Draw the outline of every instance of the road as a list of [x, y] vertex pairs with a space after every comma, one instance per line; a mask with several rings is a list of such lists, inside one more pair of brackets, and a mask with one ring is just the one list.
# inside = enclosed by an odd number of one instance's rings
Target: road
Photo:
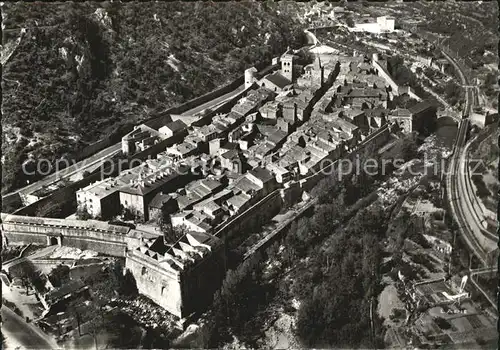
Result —
[[5, 349], [35, 349], [39, 350], [44, 349], [58, 349], [59, 347], [53, 338], [45, 334], [39, 329], [33, 325], [25, 322], [25, 320], [8, 308], [2, 305], [1, 309], [2, 321], [2, 328], [1, 326], [2, 333], [5, 338]]
[[90, 157], [44, 177], [40, 180], [24, 187], [16, 190], [3, 196], [4, 197], [8, 197], [18, 193], [29, 194], [46, 186], [54, 184], [62, 179], [71, 177], [77, 173], [87, 170], [88, 168], [103, 164], [106, 160], [111, 158], [121, 152], [121, 143], [117, 143], [117, 144], [110, 146]]
[[[54, 184], [63, 179], [67, 179], [79, 172], [82, 172], [92, 167], [96, 167], [104, 164], [106, 160], [110, 159], [121, 152], [121, 143], [117, 143], [101, 151], [90, 157], [61, 170], [46, 176], [38, 181], [16, 190], [7, 194], [3, 195], [4, 199], [19, 194], [30, 194], [44, 187]], [[183, 113], [181, 115], [186, 116], [193, 115], [209, 108], [215, 108], [245, 90], [244, 84], [230, 92], [194, 108]]]
[[202, 111], [209, 108], [213, 108], [232, 98], [238, 94], [244, 91], [245, 87], [245, 85], [243, 84], [239, 86], [239, 87], [232, 91], [219, 97], [209, 101], [201, 105], [187, 111], [181, 114], [181, 115], [186, 116], [193, 115]]
[[316, 45], [320, 44], [319, 41], [315, 35], [310, 31], [306, 29], [307, 30], [304, 30], [305, 35], [306, 33], [307, 39], [308, 44]]

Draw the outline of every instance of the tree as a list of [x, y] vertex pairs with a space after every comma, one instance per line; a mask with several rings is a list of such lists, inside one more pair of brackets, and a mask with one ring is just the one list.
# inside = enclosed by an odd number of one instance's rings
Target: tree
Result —
[[54, 286], [55, 287], [60, 287], [69, 280], [70, 276], [69, 275], [70, 269], [67, 265], [61, 264], [53, 268], [49, 274], [49, 279]]
[[352, 16], [350, 16], [346, 18], [346, 23], [348, 27], [353, 28], [355, 25], [354, 18], [353, 20]]
[[229, 270], [224, 280], [220, 289], [214, 294], [214, 300], [212, 309], [213, 313], [213, 321], [211, 339], [211, 343], [215, 346], [229, 339], [229, 334], [242, 334], [245, 330], [245, 324], [255, 312], [259, 304], [265, 300], [264, 290], [262, 287], [262, 271], [263, 267], [261, 254], [257, 253], [243, 262], [236, 270]]
[[418, 157], [418, 145], [417, 145], [415, 136], [413, 134], [406, 137], [402, 140], [401, 151], [401, 155], [404, 161], [408, 161], [414, 159]]
[[87, 220], [92, 218], [92, 215], [89, 213], [86, 205], [82, 206], [84, 207], [78, 207], [76, 213], [76, 217], [80, 220]]
[[37, 290], [41, 291], [44, 289], [44, 285], [39, 273], [32, 262], [27, 260], [20, 264], [19, 269], [17, 273], [18, 276], [21, 280], [21, 282], [26, 289], [26, 293], [28, 294], [29, 288], [33, 286]]
[[62, 202], [48, 201], [47, 202], [36, 209], [36, 216], [45, 217], [53, 217], [55, 218], [62, 217], [65, 209], [62, 208], [68, 208], [67, 202], [61, 201]]
[[122, 286], [121, 287], [119, 293], [125, 296], [135, 296], [139, 293], [138, 292], [136, 281], [134, 276], [131, 271], [127, 269], [123, 278]]
[[94, 341], [95, 349], [98, 350], [98, 340], [97, 338], [99, 334], [103, 329], [105, 325], [105, 319], [104, 312], [99, 303], [91, 302], [88, 306], [86, 313], [86, 317], [88, 318], [87, 327], [88, 331], [92, 336]]

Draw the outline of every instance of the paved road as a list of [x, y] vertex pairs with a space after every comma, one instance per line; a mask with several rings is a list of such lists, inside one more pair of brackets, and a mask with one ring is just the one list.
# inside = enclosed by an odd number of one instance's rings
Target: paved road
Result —
[[239, 87], [232, 91], [219, 97], [209, 101], [199, 106], [189, 110], [181, 114], [182, 115], [193, 115], [202, 111], [208, 108], [212, 108], [230, 99], [240, 93], [244, 91], [245, 87], [244, 84], [239, 86]]
[[87, 168], [102, 164], [108, 159], [119, 153], [121, 150], [121, 143], [117, 143], [117, 144], [110, 146], [90, 157], [61, 170], [46, 176], [40, 180], [22, 188], [16, 190], [3, 196], [6, 197], [20, 193], [24, 193], [29, 194], [41, 188], [55, 183], [63, 178], [68, 178], [76, 173], [85, 171]]
[[[108, 159], [118, 154], [121, 150], [121, 143], [117, 143], [99, 152], [92, 156], [66, 168], [49, 175], [36, 182], [7, 194], [3, 195], [4, 198], [15, 195], [19, 193], [24, 193], [28, 194], [40, 189], [45, 186], [48, 186], [57, 182], [64, 178], [68, 178], [91, 167], [103, 164]], [[234, 90], [217, 98], [185, 112], [181, 115], [193, 115], [202, 111], [208, 108], [214, 108], [244, 91], [245, 87], [246, 86], [242, 85]]]
[[44, 349], [57, 349], [59, 348], [54, 339], [53, 339], [34, 326], [25, 322], [25, 320], [8, 308], [3, 305], [1, 309], [2, 321], [2, 331], [6, 344], [5, 349], [35, 349], [39, 350]]
[[305, 35], [306, 33], [307, 39], [308, 44], [316, 45], [319, 44], [319, 40], [317, 38], [313, 33], [306, 29], [307, 30], [304, 30]]

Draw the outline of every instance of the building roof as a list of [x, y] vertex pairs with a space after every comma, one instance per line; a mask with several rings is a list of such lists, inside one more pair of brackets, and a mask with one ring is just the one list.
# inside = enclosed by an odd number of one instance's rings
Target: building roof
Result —
[[239, 148], [239, 144], [236, 142], [227, 142], [220, 146], [220, 149], [233, 150], [238, 150]]
[[258, 191], [262, 188], [256, 184], [249, 179], [246, 175], [244, 175], [237, 181], [234, 187], [240, 190], [245, 193], [248, 193], [252, 191]]
[[213, 191], [221, 187], [223, 185], [218, 181], [210, 178], [206, 178], [201, 181], [202, 185], [209, 189], [209, 190]]
[[217, 130], [219, 133], [223, 133], [225, 131], [230, 127], [223, 124], [218, 121], [214, 121], [212, 124]]
[[164, 125], [173, 133], [175, 133], [179, 131], [183, 130], [188, 126], [181, 120], [177, 120]]
[[45, 295], [45, 299], [50, 303], [56, 302], [60, 299], [68, 295], [79, 291], [87, 287], [82, 280], [76, 279], [77, 280], [72, 280], [65, 284], [61, 287], [57, 289], [53, 290], [49, 292]]
[[209, 125], [205, 125], [198, 129], [198, 132], [200, 135], [207, 136], [217, 132], [217, 128], [213, 125], [211, 124]]
[[187, 175], [190, 171], [190, 167], [185, 165], [180, 165], [175, 169], [170, 167], [162, 168], [161, 170], [157, 171], [152, 174], [145, 177], [144, 178], [140, 177], [134, 180], [128, 185], [124, 186], [120, 188], [120, 192], [138, 195], [145, 195], [153, 191], [175, 179], [180, 176]]
[[158, 193], [151, 201], [149, 204], [150, 209], [151, 208], [162, 209], [165, 203], [166, 203], [171, 200], [172, 200], [171, 196], [162, 193]]
[[267, 140], [275, 145], [277, 145], [281, 143], [287, 137], [287, 133], [279, 129], [275, 131], [267, 136]]
[[222, 154], [221, 157], [225, 158], [226, 159], [230, 160], [238, 158], [239, 160], [239, 154], [238, 150], [234, 149], [232, 149]]
[[280, 175], [288, 174], [289, 172], [290, 171], [286, 169], [281, 166], [277, 163], [270, 163], [266, 165], [266, 168], [275, 174]]
[[358, 108], [350, 108], [348, 109], [342, 109], [342, 114], [347, 117], [347, 118], [352, 119], [356, 117], [364, 114], [364, 112], [362, 109]]
[[115, 178], [108, 178], [91, 184], [77, 191], [77, 194], [85, 192], [92, 193], [96, 197], [100, 199], [104, 198], [118, 191], [121, 186], [126, 184], [119, 179]]
[[292, 82], [281, 74], [282, 73], [276, 72], [274, 73], [269, 75], [264, 78], [264, 80], [266, 80], [270, 82], [279, 88], [282, 89], [292, 84]]
[[260, 167], [256, 167], [256, 168], [250, 171], [251, 176], [252, 175], [256, 178], [260, 180], [264, 183], [265, 183], [274, 179], [274, 177], [272, 173], [268, 170], [264, 168]]
[[184, 210], [182, 209], [187, 208], [203, 199], [202, 198], [199, 194], [193, 192], [182, 196], [180, 196], [176, 199], [178, 204], [179, 209]]
[[171, 243], [166, 243], [163, 236], [148, 240], [142, 244], [133, 251], [133, 255], [139, 255], [149, 258], [161, 267], [177, 271], [181, 271], [201, 260], [207, 256], [214, 248], [222, 244], [221, 240], [214, 236], [204, 232], [188, 232], [175, 242]]
[[376, 107], [377, 108], [365, 109], [364, 111], [366, 116], [369, 117], [379, 117], [386, 116], [389, 112], [389, 110], [384, 108]]
[[433, 109], [437, 108], [429, 101], [427, 99], [416, 104], [408, 109], [412, 115], [417, 114], [418, 114], [429, 109]]
[[256, 156], [263, 157], [267, 155], [272, 152], [275, 147], [276, 146], [267, 141], [261, 143], [260, 144], [255, 146], [254, 151], [254, 153]]
[[207, 200], [203, 202], [201, 202], [199, 203], [194, 206], [194, 209], [197, 210], [205, 212], [212, 213], [222, 208], [213, 200]]
[[231, 197], [232, 198], [227, 199], [227, 203], [231, 206], [238, 210], [246, 204], [251, 198], [250, 196], [242, 192], [243, 193], [240, 193]]
[[401, 116], [411, 117], [411, 113], [408, 109], [398, 108], [393, 110], [388, 113], [392, 116], [396, 116], [403, 117]]
[[149, 138], [153, 137], [157, 137], [162, 139], [166, 138], [166, 136], [158, 131], [144, 124], [143, 124], [136, 126], [132, 131], [125, 135], [122, 139], [127, 140], [140, 141]]

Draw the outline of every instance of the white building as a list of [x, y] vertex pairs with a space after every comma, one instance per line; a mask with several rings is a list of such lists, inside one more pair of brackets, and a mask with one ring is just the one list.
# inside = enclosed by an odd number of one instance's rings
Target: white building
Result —
[[393, 32], [395, 29], [395, 21], [394, 17], [388, 16], [382, 16], [377, 18], [377, 23], [379, 24], [381, 32]]
[[388, 32], [393, 32], [395, 28], [395, 21], [394, 17], [386, 16], [381, 16], [376, 19], [376, 21], [370, 20], [372, 21], [360, 23], [356, 23], [354, 28], [352, 28], [352, 31], [357, 32], [367, 32], [377, 34]]

